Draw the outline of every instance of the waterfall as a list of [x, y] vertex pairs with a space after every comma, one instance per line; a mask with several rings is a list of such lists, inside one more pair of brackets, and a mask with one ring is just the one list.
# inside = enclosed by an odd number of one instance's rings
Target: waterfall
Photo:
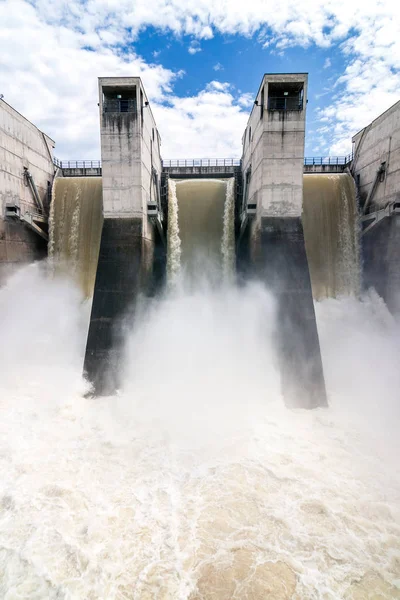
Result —
[[84, 293], [85, 297], [91, 297], [93, 294], [101, 235], [103, 218], [102, 213], [102, 180], [98, 177], [79, 177], [77, 178], [58, 178], [54, 181], [49, 223], [49, 256], [53, 272], [65, 272], [72, 276]]
[[168, 282], [173, 285], [179, 276], [181, 264], [181, 241], [179, 235], [178, 210], [178, 202], [176, 194], [176, 182], [169, 178], [168, 185], [168, 221], [167, 244], [168, 245], [167, 252], [168, 256], [167, 267]]
[[303, 209], [303, 222], [305, 241], [314, 298], [319, 299], [326, 297], [337, 297], [343, 295], [358, 295], [360, 288], [360, 266], [359, 231], [354, 183], [350, 175], [345, 174], [325, 175], [311, 174], [304, 176]]
[[235, 271], [235, 225], [234, 221], [235, 215], [235, 204], [234, 189], [235, 179], [231, 178], [227, 181], [226, 188], [225, 205], [224, 209], [223, 228], [223, 232], [221, 249], [223, 260], [223, 271], [225, 281], [230, 281], [233, 279]]
[[168, 274], [170, 278], [176, 277], [182, 267], [186, 279], [193, 281], [203, 277], [218, 283], [223, 275], [226, 280], [233, 277], [235, 252], [234, 239], [234, 178], [228, 180], [214, 179], [186, 179], [178, 181], [169, 180], [168, 252]]

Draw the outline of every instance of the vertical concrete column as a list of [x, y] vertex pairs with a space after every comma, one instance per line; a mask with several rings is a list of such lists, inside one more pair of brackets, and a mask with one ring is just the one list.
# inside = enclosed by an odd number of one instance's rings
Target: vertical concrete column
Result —
[[307, 74], [271, 74], [264, 77], [243, 138], [244, 146], [242, 166], [245, 185], [242, 224], [248, 223], [248, 234], [241, 237], [249, 246], [248, 260], [251, 273], [266, 283], [277, 299], [278, 307], [277, 342], [281, 371], [282, 391], [287, 405], [311, 408], [327, 404], [325, 386], [302, 223], [303, 175], [306, 100], [307, 96]]
[[[126, 320], [133, 313], [138, 294], [146, 292], [151, 280], [155, 239], [155, 229], [147, 220], [147, 204], [151, 196], [151, 163], [161, 174], [161, 160], [159, 154], [151, 156], [148, 150], [152, 133], [156, 128], [146, 96], [139, 78], [100, 78], [99, 83], [104, 220], [85, 360], [85, 373], [92, 384], [95, 396], [113, 393], [118, 385]], [[140, 102], [141, 97], [148, 103], [141, 110]]]

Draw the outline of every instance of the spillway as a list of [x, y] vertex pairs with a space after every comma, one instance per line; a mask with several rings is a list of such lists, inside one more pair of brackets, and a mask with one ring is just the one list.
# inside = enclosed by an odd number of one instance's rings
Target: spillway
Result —
[[187, 280], [193, 280], [204, 275], [214, 281], [220, 281], [222, 276], [229, 280], [232, 276], [235, 268], [234, 206], [233, 177], [226, 180], [214, 179], [193, 179], [169, 180], [169, 217], [168, 240], [168, 269], [170, 277], [175, 277], [182, 269]]
[[71, 177], [69, 178], [57, 178], [54, 183], [51, 209], [49, 223], [49, 256], [52, 261], [56, 272], [65, 272], [74, 279], [81, 289], [86, 298], [90, 298], [93, 294], [100, 243], [103, 219], [102, 208], [102, 179], [98, 177]]
[[360, 266], [359, 231], [354, 182], [350, 175], [344, 174], [325, 175], [312, 174], [303, 176], [303, 223], [306, 249], [314, 298], [318, 300], [327, 297], [337, 297], [343, 295], [357, 295], [360, 290]]

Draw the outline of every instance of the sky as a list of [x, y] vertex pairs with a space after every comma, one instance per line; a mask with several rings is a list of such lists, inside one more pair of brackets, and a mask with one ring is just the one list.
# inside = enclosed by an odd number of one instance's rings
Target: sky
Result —
[[400, 99], [400, 2], [391, 0], [279, 0], [134, 0], [0, 0], [0, 92], [6, 101], [56, 141], [55, 155], [63, 160], [100, 158], [97, 78], [101, 76], [141, 76], [162, 139], [162, 158], [240, 157], [242, 135], [263, 74], [277, 72], [309, 72], [309, 82], [305, 155], [310, 156], [344, 155], [351, 151], [351, 136]]

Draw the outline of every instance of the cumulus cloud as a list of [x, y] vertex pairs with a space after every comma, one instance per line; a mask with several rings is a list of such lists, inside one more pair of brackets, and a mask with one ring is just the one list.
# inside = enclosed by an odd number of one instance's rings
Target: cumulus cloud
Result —
[[[0, 5], [0, 76], [5, 99], [59, 141], [63, 156], [98, 154], [98, 126], [96, 77], [108, 75], [141, 75], [151, 101], [156, 104], [161, 132], [165, 141], [180, 117], [190, 129], [179, 137], [182, 155], [194, 154], [193, 144], [198, 143], [188, 132], [195, 131], [197, 135], [206, 135], [207, 145], [200, 144], [196, 151], [214, 155], [222, 151], [219, 126], [215, 118], [209, 121], [216, 127], [214, 133], [204, 120], [205, 113], [212, 110], [210, 95], [215, 101], [215, 109], [220, 116], [221, 101], [232, 120], [228, 127], [233, 133], [226, 132], [229, 140], [240, 139], [245, 119], [244, 107], [249, 106], [250, 98], [245, 94], [239, 99], [228, 89], [207, 88], [194, 97], [178, 99], [174, 93], [174, 82], [181, 74], [157, 64], [148, 64], [132, 50], [127, 50], [147, 26], [179, 36], [188, 35], [193, 39], [188, 51], [195, 52], [217, 33], [257, 37], [260, 44], [280, 52], [287, 47], [316, 45], [324, 48], [333, 47], [344, 54], [347, 66], [336, 84], [335, 98], [318, 112], [323, 124], [329, 125], [331, 152], [348, 151], [351, 135], [398, 99], [400, 58], [400, 4], [389, 0], [368, 3], [363, 0], [329, 0], [319, 3], [312, 0], [282, 0], [277, 11], [273, 0], [256, 0], [243, 4], [242, 0], [154, 0], [150, 3], [146, 0], [37, 0], [1, 0]], [[170, 148], [174, 155], [179, 148]], [[162, 101], [169, 98], [168, 107]]]
[[330, 67], [332, 63], [331, 64], [331, 60], [328, 56], [328, 58], [326, 58], [324, 63], [323, 68], [326, 69]]
[[202, 51], [201, 50], [200, 43], [196, 40], [192, 40], [188, 48], [188, 52], [192, 55]]
[[220, 71], [224, 69], [223, 65], [222, 64], [218, 62], [219, 63], [217, 63], [213, 66], [213, 70], [218, 71]]
[[183, 98], [170, 95], [168, 105], [157, 103], [153, 104], [153, 109], [156, 121], [162, 125], [161, 132], [163, 142], [161, 150], [164, 158], [198, 158], [215, 157], [224, 158], [232, 157], [236, 158], [241, 156], [241, 136], [246, 126], [248, 115], [236, 101], [235, 96], [231, 93], [229, 83], [213, 82], [208, 84], [206, 88], [196, 95]]
[[244, 93], [239, 96], [238, 100], [238, 104], [246, 108], [251, 108], [253, 104], [254, 100], [254, 94], [250, 93]]

